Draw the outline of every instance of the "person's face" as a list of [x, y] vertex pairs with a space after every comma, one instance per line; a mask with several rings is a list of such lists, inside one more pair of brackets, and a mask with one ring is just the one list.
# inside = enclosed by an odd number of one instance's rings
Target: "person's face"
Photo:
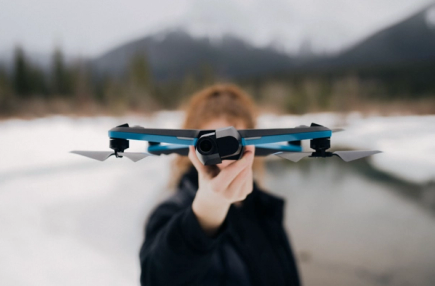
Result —
[[[225, 118], [221, 117], [222, 118], [218, 118], [206, 123], [201, 126], [201, 129], [217, 129], [225, 127], [232, 126], [236, 128], [237, 129], [245, 129], [247, 128], [244, 123], [240, 120], [237, 121], [235, 125], [228, 122]], [[217, 164], [218, 168], [220, 169], [224, 168], [234, 162], [234, 160], [223, 160], [221, 164]]]

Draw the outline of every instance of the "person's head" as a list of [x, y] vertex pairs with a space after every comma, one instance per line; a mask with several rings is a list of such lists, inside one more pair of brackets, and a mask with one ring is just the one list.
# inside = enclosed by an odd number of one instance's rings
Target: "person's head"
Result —
[[[188, 129], [216, 129], [229, 126], [233, 126], [238, 129], [248, 129], [255, 128], [256, 122], [256, 107], [250, 96], [234, 84], [216, 84], [200, 91], [194, 94], [191, 99], [186, 111], [186, 115], [183, 128]], [[174, 179], [178, 181], [182, 173], [188, 170], [192, 165], [190, 161], [187, 157], [178, 157], [175, 162], [174, 175]], [[225, 160], [217, 167], [221, 168], [231, 163], [229, 160]], [[254, 169], [258, 170], [260, 167], [260, 162], [254, 162]]]

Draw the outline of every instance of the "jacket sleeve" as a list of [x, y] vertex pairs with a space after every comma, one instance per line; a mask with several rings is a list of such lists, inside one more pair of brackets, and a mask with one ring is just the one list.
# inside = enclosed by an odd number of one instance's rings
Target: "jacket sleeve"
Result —
[[227, 224], [226, 220], [215, 237], [208, 237], [202, 229], [191, 207], [191, 203], [185, 206], [181, 206], [174, 203], [164, 203], [155, 210], [148, 221], [146, 229], [145, 241], [140, 251], [141, 273], [141, 285], [153, 286], [168, 285], [196, 285], [206, 273], [211, 263], [212, 256], [227, 229]]

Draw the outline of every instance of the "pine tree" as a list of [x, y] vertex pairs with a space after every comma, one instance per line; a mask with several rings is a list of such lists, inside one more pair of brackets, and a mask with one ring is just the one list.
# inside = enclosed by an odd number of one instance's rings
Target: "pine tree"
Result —
[[150, 72], [147, 60], [145, 56], [141, 54], [137, 54], [132, 60], [130, 66], [130, 79], [135, 87], [136, 87], [142, 90], [148, 90], [150, 86]]
[[23, 49], [20, 47], [16, 47], [14, 54], [14, 63], [13, 80], [13, 84], [14, 92], [21, 97], [27, 97], [32, 93], [31, 81], [30, 68], [29, 64], [26, 59]]
[[71, 73], [65, 65], [63, 55], [60, 49], [56, 48], [53, 54], [52, 65], [52, 93], [59, 95], [72, 95], [72, 77]]
[[150, 89], [151, 91], [151, 75], [147, 60], [145, 54], [138, 54], [132, 58], [129, 68], [128, 89], [125, 100], [126, 100], [131, 108], [138, 108], [142, 104], [148, 106], [153, 105], [153, 101], [156, 101], [151, 96]]

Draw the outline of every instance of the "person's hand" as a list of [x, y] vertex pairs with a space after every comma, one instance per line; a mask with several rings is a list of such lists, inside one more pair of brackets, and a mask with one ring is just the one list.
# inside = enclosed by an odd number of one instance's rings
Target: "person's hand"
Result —
[[196, 155], [194, 147], [190, 145], [189, 152], [189, 157], [198, 172], [199, 187], [192, 205], [192, 209], [198, 219], [201, 226], [208, 235], [214, 235], [224, 220], [229, 208], [232, 203], [242, 201], [252, 192], [253, 186], [253, 180], [252, 167], [255, 150], [255, 146], [245, 146], [245, 150], [242, 158], [233, 162], [227, 166], [222, 168], [217, 175], [208, 166], [204, 166], [199, 160]]
[[199, 188], [196, 197], [205, 203], [221, 206], [229, 207], [232, 203], [244, 200], [248, 194], [252, 191], [253, 185], [252, 170], [255, 148], [254, 146], [246, 146], [242, 158], [233, 162], [227, 166], [221, 169], [217, 176], [215, 171], [208, 166], [204, 166], [199, 160], [196, 155], [194, 147], [190, 145], [189, 157], [198, 172]]

